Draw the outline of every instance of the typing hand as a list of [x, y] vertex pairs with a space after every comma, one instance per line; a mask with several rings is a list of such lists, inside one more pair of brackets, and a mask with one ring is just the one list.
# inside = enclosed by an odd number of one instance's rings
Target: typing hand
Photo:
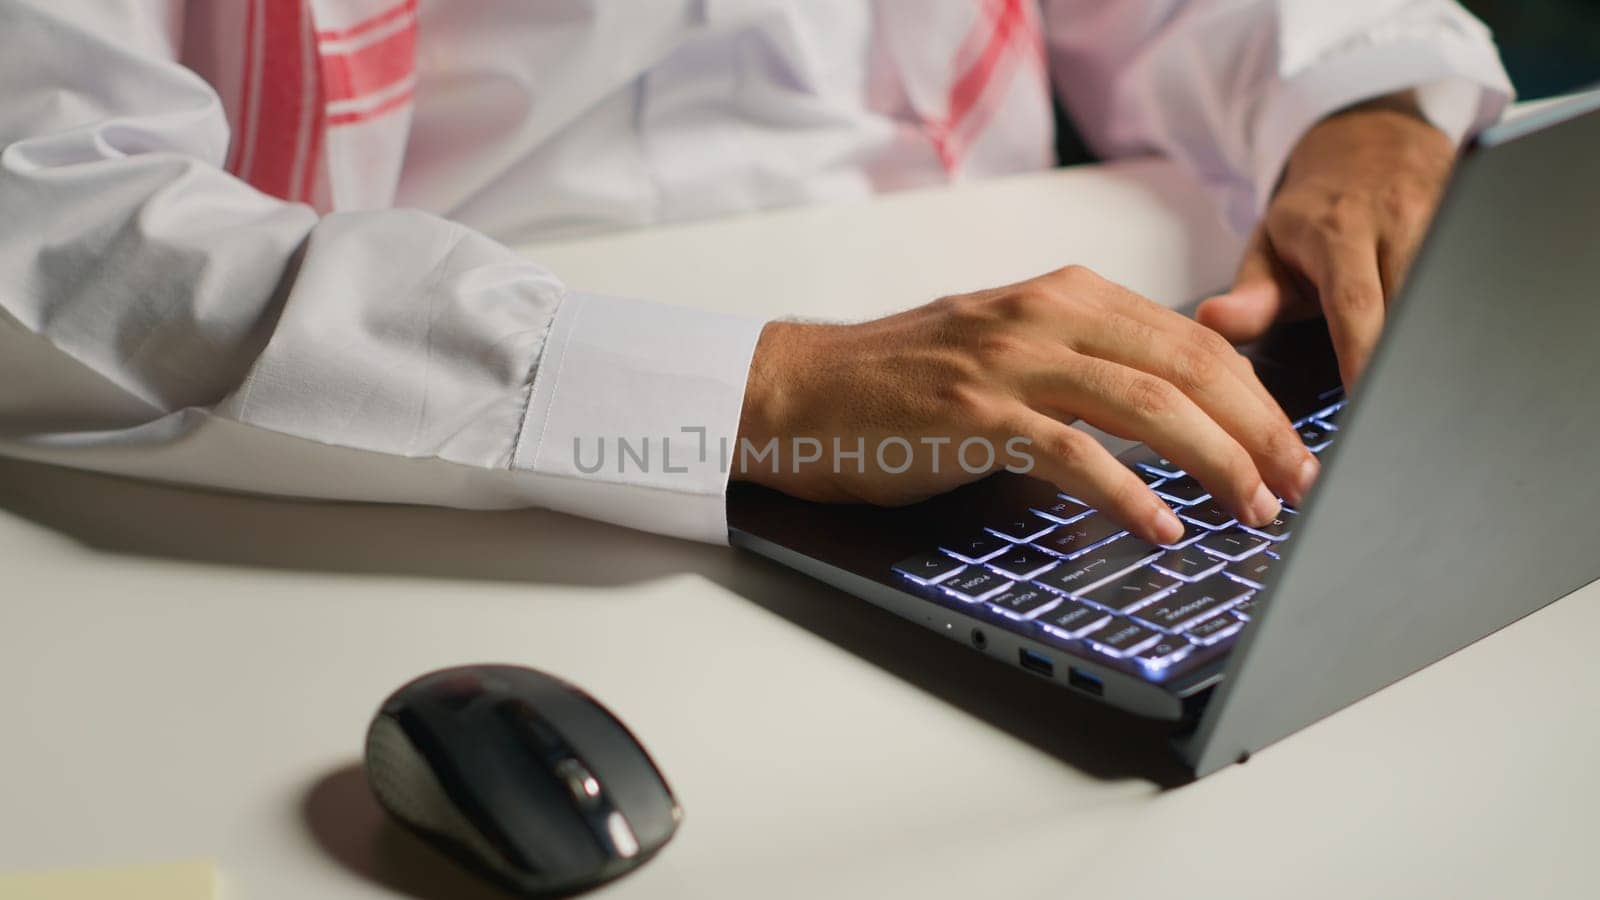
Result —
[[[1144, 442], [1197, 477], [1219, 501], [1250, 525], [1269, 523], [1280, 508], [1274, 493], [1298, 503], [1316, 475], [1317, 463], [1244, 359], [1216, 333], [1077, 266], [1007, 287], [947, 298], [883, 319], [851, 326], [773, 322], [763, 331], [752, 365], [740, 428], [740, 447], [731, 460], [734, 477], [755, 481], [805, 499], [897, 505], [939, 493], [1003, 467], [1023, 468], [1100, 509], [1146, 540], [1170, 544], [1181, 538], [1182, 526], [1163, 501], [1094, 439], [1066, 424], [1079, 418], [1116, 435]], [[774, 443], [776, 454], [758, 459], [746, 451]]]
[[1248, 249], [1231, 292], [1205, 301], [1198, 310], [1198, 319], [1238, 344], [1258, 339], [1275, 320], [1308, 317], [1320, 309], [1326, 316], [1345, 384], [1351, 387], [1363, 372], [1380, 336], [1388, 303], [1396, 295], [1422, 239], [1454, 163], [1455, 149], [1449, 138], [1424, 120], [1409, 95], [1399, 95], [1353, 108], [1324, 120], [1304, 136], [1290, 157], [1280, 185]]

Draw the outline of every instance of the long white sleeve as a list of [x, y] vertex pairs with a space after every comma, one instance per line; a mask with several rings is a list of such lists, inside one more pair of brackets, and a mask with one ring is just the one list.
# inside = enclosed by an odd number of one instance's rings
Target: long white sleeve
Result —
[[[569, 292], [553, 275], [476, 232], [421, 212], [396, 210], [328, 215], [265, 196], [221, 170], [229, 136], [218, 96], [202, 78], [175, 62], [160, 12], [119, 4], [0, 2], [0, 418], [0, 452], [63, 464], [228, 489], [298, 496], [485, 507], [538, 505], [684, 537], [725, 542], [724, 474], [715, 447], [736, 430], [748, 364], [762, 322]], [[649, 439], [652, 459], [585, 471], [597, 441]]]
[[1426, 116], [1458, 141], [1496, 121], [1513, 93], [1486, 28], [1452, 0], [1102, 0], [1044, 0], [1046, 37], [1055, 84], [1089, 144], [1106, 157], [1156, 151], [1183, 162], [1221, 193], [1230, 222], [1242, 230], [1252, 224], [1269, 198], [1286, 159], [1301, 136], [1320, 119], [1351, 104], [1405, 89], [1417, 89]]

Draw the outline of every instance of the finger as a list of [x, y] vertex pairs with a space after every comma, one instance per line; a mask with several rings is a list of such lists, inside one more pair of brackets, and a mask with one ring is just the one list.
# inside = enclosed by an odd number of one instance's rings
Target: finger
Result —
[[[1271, 424], [1252, 441], [1242, 441], [1257, 460], [1272, 487], [1293, 503], [1301, 503], [1320, 471], [1320, 462], [1306, 449], [1296, 433], [1286, 448], [1281, 445], [1292, 431], [1292, 425], [1278, 402], [1261, 382], [1251, 362], [1226, 344], [1207, 337], [1207, 330], [1181, 314], [1123, 289], [1123, 296], [1108, 304], [1106, 308], [1162, 330], [1181, 345], [1204, 343], [1221, 359], [1243, 387], [1258, 401], [1261, 412]], [[1208, 381], [1203, 372], [1203, 362], [1186, 366], [1172, 364], [1177, 357], [1173, 352], [1163, 352], [1156, 358], [1158, 371], [1141, 364], [1134, 366], [1165, 378], [1170, 374], [1180, 383], [1187, 380], [1199, 383]], [[1102, 321], [1077, 323], [1076, 333], [1091, 335], [1104, 325]], [[1132, 343], [1153, 344], [1160, 340], [1156, 337], [1134, 335]], [[1278, 460], [1279, 466], [1275, 469], [1262, 457]], [[1230, 433], [1241, 435], [1230, 426]], [[1296, 297], [1305, 296], [1297, 290]]]
[[1380, 240], [1378, 247], [1379, 272], [1386, 304], [1393, 301], [1402, 289], [1426, 232], [1426, 226], [1392, 225], [1389, 235]]
[[1229, 291], [1203, 301], [1196, 310], [1196, 320], [1237, 344], [1248, 343], [1259, 339], [1275, 321], [1309, 316], [1316, 309], [1302, 294], [1273, 251], [1266, 229], [1258, 228], [1246, 250], [1233, 285]]
[[1319, 464], [1298, 435], [1287, 416], [1261, 384], [1249, 364], [1220, 335], [1175, 313], [1159, 325], [1122, 315], [1111, 314], [1074, 343], [1081, 352], [1156, 376], [1179, 389], [1246, 451], [1268, 487], [1294, 504], [1302, 502], [1319, 470]]
[[1327, 241], [1309, 275], [1313, 278], [1325, 314], [1344, 384], [1352, 388], [1363, 373], [1380, 338], [1385, 317], [1385, 296], [1377, 256], [1376, 240], [1337, 239]]
[[1061, 490], [1108, 515], [1142, 539], [1157, 544], [1171, 544], [1181, 540], [1185, 527], [1168, 506], [1127, 467], [1123, 465], [1093, 437], [1046, 415], [1030, 410], [1018, 410], [1012, 432], [1029, 439], [1035, 466], [1034, 474], [1054, 484]]
[[1056, 369], [1059, 373], [1053, 397], [1042, 400], [1043, 404], [1078, 417], [1117, 436], [1143, 442], [1196, 477], [1226, 507], [1245, 524], [1260, 525], [1272, 521], [1282, 507], [1264, 481], [1248, 451], [1177, 387], [1150, 373], [1083, 354], [1067, 353]]
[[[1124, 289], [1119, 289], [1122, 295], [1109, 305], [1111, 309], [1177, 335], [1191, 334], [1197, 323], [1184, 315]], [[1224, 355], [1230, 367], [1239, 379], [1274, 416], [1282, 416], [1282, 410], [1278, 402], [1261, 382], [1251, 362], [1236, 351]], [[1295, 301], [1287, 308], [1290, 314], [1297, 314], [1300, 304], [1305, 303], [1303, 292], [1295, 287]], [[1079, 323], [1078, 332], [1088, 334], [1095, 323]]]

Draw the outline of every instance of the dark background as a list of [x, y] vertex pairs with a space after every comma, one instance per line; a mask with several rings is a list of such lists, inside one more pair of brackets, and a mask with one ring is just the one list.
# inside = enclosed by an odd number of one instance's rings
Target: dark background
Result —
[[1503, 59], [1522, 100], [1566, 92], [1600, 82], [1600, 0], [1462, 0], [1462, 4], [1492, 28]]
[[[1591, 86], [1600, 86], [1600, 0], [1459, 0], [1493, 30], [1497, 45], [1521, 101], [1556, 95]], [[1057, 159], [1065, 165], [1092, 161], [1096, 158], [1085, 145], [1058, 105], [1057, 112]], [[1336, 2], [1340, 0], [1311, 0], [1311, 2]]]

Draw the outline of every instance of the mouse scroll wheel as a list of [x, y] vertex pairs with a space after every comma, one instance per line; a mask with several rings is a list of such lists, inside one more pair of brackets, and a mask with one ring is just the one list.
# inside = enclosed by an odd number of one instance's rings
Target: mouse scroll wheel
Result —
[[600, 783], [579, 760], [570, 757], [561, 761], [555, 768], [555, 773], [564, 783], [576, 802], [583, 807], [593, 806], [600, 801]]

